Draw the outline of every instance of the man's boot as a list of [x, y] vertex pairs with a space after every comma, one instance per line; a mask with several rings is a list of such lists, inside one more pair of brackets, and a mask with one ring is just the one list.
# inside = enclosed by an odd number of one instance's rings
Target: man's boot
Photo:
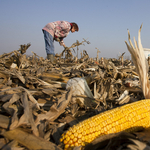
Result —
[[55, 64], [56, 62], [56, 61], [53, 54], [47, 54], [47, 59], [51, 61], [51, 63]]

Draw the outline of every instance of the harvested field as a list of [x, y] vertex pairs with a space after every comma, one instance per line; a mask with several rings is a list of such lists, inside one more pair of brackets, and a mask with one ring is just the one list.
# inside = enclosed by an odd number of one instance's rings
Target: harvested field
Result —
[[[130, 104], [149, 97], [146, 97], [147, 92], [144, 92], [141, 77], [137, 71], [135, 66], [131, 60], [124, 60], [123, 58], [124, 54], [118, 59], [113, 58], [107, 59], [97, 57], [96, 59], [89, 58], [88, 53], [84, 51], [81, 58], [79, 59], [72, 54], [71, 48], [77, 47], [85, 42], [88, 43], [85, 39], [82, 43], [78, 41], [69, 48], [64, 50], [62, 54], [56, 55], [56, 64], [49, 63], [50, 61], [39, 56], [32, 51], [33, 55], [27, 57], [25, 53], [30, 46], [30, 44], [20, 46], [20, 49], [6, 54], [0, 55], [0, 147], [2, 150], [11, 149], [20, 150], [37, 149], [64, 150], [64, 144], [60, 142], [61, 135], [67, 131], [71, 127], [93, 116], [124, 105]], [[149, 129], [144, 129], [141, 123], [141, 127], [131, 133], [123, 131], [116, 133], [104, 134], [82, 147], [83, 150], [96, 150], [101, 149], [105, 150], [138, 149], [150, 149], [150, 144]], [[80, 143], [71, 149], [77, 150], [81, 149]], [[148, 74], [148, 82], [150, 76]]]

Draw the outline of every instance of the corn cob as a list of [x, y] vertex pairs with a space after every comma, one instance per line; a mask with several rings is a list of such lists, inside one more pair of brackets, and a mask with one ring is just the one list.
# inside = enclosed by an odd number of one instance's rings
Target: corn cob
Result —
[[144, 99], [146, 100], [141, 100], [133, 103], [127, 104], [123, 106], [104, 112], [85, 120], [74, 126], [69, 128], [69, 129], [66, 133], [62, 134], [60, 141], [64, 143], [65, 146], [64, 149], [67, 150], [71, 149], [76, 146], [84, 146], [92, 141], [96, 138], [106, 134], [115, 133], [122, 131], [133, 132], [131, 131], [136, 131], [137, 128], [142, 127], [146, 128], [150, 127], [150, 99]]

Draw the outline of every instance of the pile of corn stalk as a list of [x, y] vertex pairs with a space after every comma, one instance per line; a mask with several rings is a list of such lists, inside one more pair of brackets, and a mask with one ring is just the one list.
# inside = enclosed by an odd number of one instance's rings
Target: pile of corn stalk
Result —
[[[60, 141], [61, 135], [71, 127], [84, 120], [105, 111], [144, 99], [143, 91], [139, 80], [139, 76], [134, 65], [131, 60], [123, 60], [123, 55], [118, 59], [90, 58], [85, 50], [79, 60], [78, 57], [74, 57], [70, 49], [77, 46], [77, 47], [87, 41], [85, 39], [83, 42], [74, 44], [69, 48], [64, 50], [61, 54], [56, 55], [57, 64], [51, 64], [49, 60], [43, 58], [32, 52], [33, 56], [26, 56], [25, 53], [30, 46], [30, 44], [25, 45], [21, 45], [19, 50], [16, 50], [6, 54], [0, 55], [0, 149], [4, 150], [9, 149], [21, 150], [34, 149], [41, 149], [60, 150], [64, 149], [64, 145]], [[105, 149], [109, 150], [116, 149], [139, 149], [150, 148], [149, 144], [150, 142], [150, 137], [148, 136], [149, 130], [142, 130], [142, 132], [137, 132], [131, 133], [121, 132], [108, 135], [98, 138], [84, 147], [82, 149], [87, 150]], [[74, 150], [80, 150], [82, 146], [73, 147]], [[64, 59], [63, 56], [65, 52], [66, 54]]]

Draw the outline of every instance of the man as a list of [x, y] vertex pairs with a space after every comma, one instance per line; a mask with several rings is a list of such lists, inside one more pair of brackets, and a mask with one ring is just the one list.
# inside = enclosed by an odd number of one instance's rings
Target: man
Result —
[[69, 33], [71, 31], [72, 33], [76, 31], [79, 31], [78, 25], [75, 23], [74, 22], [70, 23], [67, 21], [57, 21], [55, 22], [51, 22], [46, 25], [42, 30], [44, 35], [45, 43], [45, 47], [47, 55], [47, 59], [49, 59], [53, 64], [54, 60], [55, 53], [54, 50], [54, 40], [59, 42], [60, 45], [66, 47], [63, 40]]

